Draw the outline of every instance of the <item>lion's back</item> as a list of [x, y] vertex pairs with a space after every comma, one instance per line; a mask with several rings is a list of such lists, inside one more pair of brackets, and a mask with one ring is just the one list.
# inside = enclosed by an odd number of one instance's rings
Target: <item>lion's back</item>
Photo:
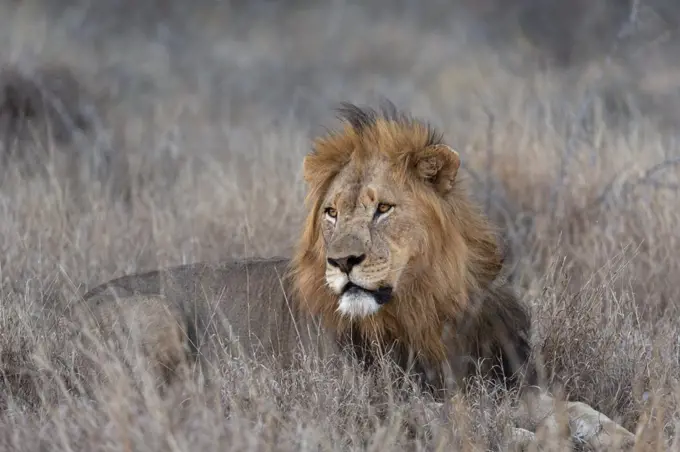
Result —
[[[151, 297], [164, 300], [185, 327], [185, 332], [192, 349], [202, 355], [212, 355], [216, 345], [229, 348], [236, 353], [243, 351], [250, 355], [263, 351], [265, 355], [289, 358], [293, 355], [300, 340], [305, 345], [310, 346], [310, 323], [298, 313], [291, 299], [287, 274], [289, 261], [284, 258], [254, 259], [216, 263], [197, 263], [126, 275], [109, 281], [90, 290], [83, 297], [88, 306], [108, 310], [118, 297], [127, 300], [145, 300]], [[156, 322], [148, 322], [152, 329], [149, 334], [162, 327]], [[117, 303], [124, 309], [128, 304]], [[154, 317], [147, 313], [148, 320]]]

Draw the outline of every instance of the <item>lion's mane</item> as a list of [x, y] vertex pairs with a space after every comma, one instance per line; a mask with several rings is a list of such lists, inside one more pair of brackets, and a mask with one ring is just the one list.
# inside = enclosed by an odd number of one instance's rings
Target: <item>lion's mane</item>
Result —
[[[353, 329], [365, 340], [410, 347], [431, 363], [446, 360], [447, 350], [441, 338], [445, 323], [461, 318], [469, 312], [471, 297], [489, 286], [500, 274], [502, 262], [496, 231], [470, 199], [460, 179], [456, 177], [453, 187], [443, 196], [425, 188], [425, 184], [414, 176], [413, 165], [429, 146], [443, 143], [441, 135], [430, 125], [407, 116], [388, 104], [379, 111], [344, 104], [339, 111], [345, 126], [314, 140], [312, 153], [305, 160], [305, 170], [308, 187], [306, 202], [308, 213], [292, 262], [293, 286], [301, 308], [311, 314], [320, 316], [325, 327], [340, 333]], [[370, 165], [372, 152], [383, 152], [390, 160], [399, 180], [409, 185], [427, 214], [422, 220], [427, 225], [428, 237], [423, 251], [430, 268], [418, 274], [417, 282], [395, 296], [394, 304], [399, 309], [381, 310], [374, 316], [351, 323], [336, 312], [337, 300], [324, 284], [325, 260], [319, 218], [321, 204], [334, 177], [352, 158], [361, 165]]]

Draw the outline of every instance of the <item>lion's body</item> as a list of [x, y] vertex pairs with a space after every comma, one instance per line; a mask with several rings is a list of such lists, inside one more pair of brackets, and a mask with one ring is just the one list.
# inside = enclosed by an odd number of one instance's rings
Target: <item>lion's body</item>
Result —
[[[267, 353], [285, 364], [294, 361], [299, 343], [308, 351], [333, 354], [348, 344], [361, 357], [371, 359], [380, 349], [404, 367], [412, 367], [430, 387], [445, 394], [477, 370], [482, 357], [482, 371], [502, 382], [517, 384], [516, 372], [528, 369], [526, 384], [536, 385], [529, 345], [530, 319], [527, 311], [501, 275], [502, 257], [494, 228], [469, 199], [458, 175], [459, 157], [430, 126], [399, 114], [391, 107], [379, 113], [349, 105], [341, 110], [346, 127], [314, 141], [314, 151], [305, 158], [304, 171], [308, 187], [308, 215], [293, 259], [240, 261], [221, 265], [196, 264], [119, 278], [90, 291], [84, 298], [105, 300], [112, 289], [122, 297], [162, 296], [182, 313], [178, 322], [195, 348], [201, 348], [204, 337], [214, 334], [250, 353], [263, 344]], [[610, 431], [619, 431], [617, 425], [610, 420]]]
[[[104, 322], [111, 321], [117, 307], [147, 331], [147, 347], [157, 349], [153, 356], [164, 369], [178, 364], [177, 354], [187, 349], [209, 359], [214, 350], [206, 346], [214, 335], [220, 336], [220, 343], [250, 357], [261, 356], [275, 357], [279, 365], [292, 365], [302, 352], [320, 358], [330, 357], [344, 350], [354, 352], [353, 356], [364, 359], [366, 365], [373, 361], [368, 344], [368, 339], [351, 330], [338, 331], [322, 327], [318, 318], [300, 309], [290, 279], [290, 261], [280, 258], [228, 262], [217, 264], [197, 263], [119, 277], [93, 289], [83, 296]], [[493, 298], [478, 301], [484, 309], [469, 313], [456, 325], [449, 323], [441, 338], [447, 347], [446, 357], [439, 363], [416, 359], [411, 361], [413, 351], [396, 341], [381, 343], [382, 349], [374, 352], [387, 352], [396, 363], [419, 374], [430, 389], [442, 389], [460, 384], [460, 379], [477, 371], [477, 358], [489, 359], [486, 369], [496, 381], [515, 383], [513, 362], [526, 363], [529, 351], [528, 337], [529, 319], [525, 311], [505, 288], [500, 287]], [[184, 332], [186, 344], [169, 343], [176, 330]], [[444, 381], [452, 375], [459, 378], [455, 381]], [[512, 344], [513, 348], [506, 350], [503, 344]], [[174, 316], [171, 323], [168, 313]]]
[[[216, 264], [197, 263], [120, 277], [93, 289], [84, 296], [93, 306], [106, 306], [118, 299], [136, 299], [148, 303], [148, 296], [160, 295], [176, 313], [178, 325], [185, 333], [189, 349], [207, 357], [214, 351], [204, 346], [215, 333], [221, 337], [221, 342], [237, 348], [233, 350], [251, 356], [261, 352], [269, 356], [276, 355], [281, 363], [292, 363], [296, 353], [319, 344], [319, 331], [310, 319], [298, 310], [289, 298], [288, 283], [285, 277], [288, 260], [274, 258]], [[332, 342], [321, 342], [321, 346], [333, 346]], [[325, 353], [323, 349], [316, 348], [317, 353]]]

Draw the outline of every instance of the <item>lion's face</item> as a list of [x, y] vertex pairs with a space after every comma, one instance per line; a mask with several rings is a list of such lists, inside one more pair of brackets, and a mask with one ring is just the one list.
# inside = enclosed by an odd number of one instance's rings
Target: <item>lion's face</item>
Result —
[[332, 292], [339, 296], [338, 312], [351, 317], [363, 317], [373, 314], [390, 301], [392, 297], [413, 275], [412, 267], [418, 263], [419, 250], [425, 242], [427, 235], [416, 200], [398, 179], [388, 161], [377, 157], [372, 163], [359, 165], [351, 162], [343, 168], [333, 180], [322, 204], [319, 218], [325, 253], [325, 282]]

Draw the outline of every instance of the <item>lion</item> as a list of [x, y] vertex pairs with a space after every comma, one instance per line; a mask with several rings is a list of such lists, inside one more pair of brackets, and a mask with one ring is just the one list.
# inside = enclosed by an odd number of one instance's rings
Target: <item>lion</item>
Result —
[[[90, 306], [105, 306], [118, 297], [133, 303], [163, 300], [178, 313], [174, 327], [181, 331], [194, 354], [203, 357], [204, 338], [214, 334], [252, 356], [260, 350], [287, 366], [312, 352], [326, 358], [347, 352], [368, 366], [383, 353], [404, 369], [413, 370], [424, 386], [441, 402], [464, 386], [473, 373], [481, 371], [493, 381], [521, 391], [523, 403], [520, 407], [545, 426], [556, 424], [553, 397], [539, 385], [529, 340], [531, 321], [528, 311], [503, 276], [504, 261], [496, 229], [471, 200], [459, 175], [460, 156], [432, 125], [399, 111], [388, 101], [379, 110], [345, 103], [337, 109], [343, 126], [313, 140], [312, 151], [303, 159], [307, 215], [292, 258], [247, 259], [216, 264], [196, 263], [119, 277], [92, 289], [83, 296]], [[589, 405], [578, 402], [564, 402], [572, 437], [595, 446], [615, 446], [633, 443], [633, 434]]]

